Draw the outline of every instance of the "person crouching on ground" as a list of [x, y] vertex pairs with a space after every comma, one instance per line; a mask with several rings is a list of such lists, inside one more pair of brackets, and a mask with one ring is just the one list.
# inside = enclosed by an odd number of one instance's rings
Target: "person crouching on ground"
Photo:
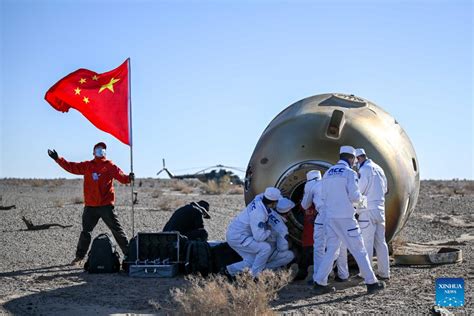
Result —
[[228, 276], [234, 276], [245, 269], [249, 268], [253, 276], [257, 277], [265, 267], [271, 254], [271, 247], [267, 240], [271, 233], [271, 229], [268, 224], [268, 217], [272, 209], [276, 206], [277, 202], [281, 197], [281, 193], [277, 188], [269, 187], [264, 193], [256, 196], [237, 216], [229, 225], [226, 234], [226, 240], [231, 248], [233, 248], [243, 259], [242, 261], [229, 265], [223, 269], [222, 273]]
[[106, 160], [106, 143], [100, 142], [93, 147], [94, 160], [79, 162], [69, 162], [58, 154], [55, 150], [48, 150], [48, 155], [54, 160], [65, 170], [73, 174], [84, 176], [83, 193], [84, 191], [84, 210], [82, 216], [82, 229], [77, 246], [75, 259], [70, 263], [73, 265], [79, 265], [82, 261], [87, 253], [91, 242], [91, 235], [100, 218], [108, 226], [121, 249], [126, 257], [128, 250], [128, 239], [120, 223], [114, 206], [115, 200], [115, 194], [113, 184], [114, 179], [118, 180], [120, 183], [127, 184], [134, 180], [134, 173], [127, 175], [110, 160]]
[[166, 224], [163, 229], [164, 232], [171, 231], [176, 231], [185, 236], [190, 240], [194, 240], [207, 241], [208, 237], [208, 233], [204, 228], [203, 218], [210, 219], [209, 210], [209, 203], [203, 200], [196, 202], [192, 202], [176, 210]]
[[276, 207], [276, 211], [273, 209], [269, 216], [268, 222], [271, 228], [272, 232], [270, 236], [267, 240], [271, 244], [272, 251], [265, 267], [267, 269], [276, 269], [287, 266], [295, 257], [293, 252], [289, 248], [288, 238], [289, 238], [288, 228], [286, 224], [289, 213], [295, 206], [295, 203], [286, 198], [279, 199]]

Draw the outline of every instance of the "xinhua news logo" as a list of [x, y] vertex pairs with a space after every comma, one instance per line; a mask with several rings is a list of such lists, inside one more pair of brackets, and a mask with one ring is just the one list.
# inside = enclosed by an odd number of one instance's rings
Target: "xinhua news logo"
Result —
[[464, 306], [464, 278], [437, 278], [436, 281], [436, 305], [444, 307], [459, 307]]

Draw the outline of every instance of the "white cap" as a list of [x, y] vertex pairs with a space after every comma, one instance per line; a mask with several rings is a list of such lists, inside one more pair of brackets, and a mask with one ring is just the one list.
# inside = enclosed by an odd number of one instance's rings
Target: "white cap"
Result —
[[321, 179], [321, 172], [318, 170], [311, 170], [305, 174], [308, 182], [309, 181], [314, 179], [319, 180]]
[[288, 213], [294, 206], [295, 208], [295, 203], [290, 200], [286, 198], [280, 198], [278, 201], [276, 208], [277, 212], [283, 214]]
[[267, 187], [264, 193], [264, 197], [268, 199], [268, 200], [275, 201], [279, 200], [281, 198], [281, 194], [280, 190], [274, 187]]
[[355, 156], [355, 149], [351, 146], [341, 146], [340, 149], [340, 154], [345, 153], [351, 154], [351, 155]]
[[362, 148], [357, 148], [356, 151], [356, 157], [363, 155], [366, 155], [365, 150]]

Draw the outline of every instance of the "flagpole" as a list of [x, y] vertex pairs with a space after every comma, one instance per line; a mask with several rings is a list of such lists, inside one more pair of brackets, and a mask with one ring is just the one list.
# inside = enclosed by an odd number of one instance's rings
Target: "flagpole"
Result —
[[[130, 148], [130, 160], [131, 166], [130, 169], [132, 174], [133, 172], [133, 139], [132, 118], [132, 114], [131, 91], [131, 60], [129, 56], [127, 66], [128, 64], [128, 101], [129, 111], [128, 109], [129, 117], [129, 126]], [[131, 181], [131, 191], [132, 213], [132, 239], [134, 236], [134, 221], [135, 217], [134, 210], [134, 181], [135, 180]]]

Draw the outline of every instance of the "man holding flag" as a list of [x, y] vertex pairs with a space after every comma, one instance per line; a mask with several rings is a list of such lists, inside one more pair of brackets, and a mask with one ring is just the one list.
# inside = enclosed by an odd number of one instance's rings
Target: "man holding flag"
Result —
[[[114, 209], [115, 195], [113, 185], [113, 179], [125, 184], [132, 183], [132, 199], [134, 178], [133, 167], [132, 132], [130, 85], [130, 59], [128, 59], [115, 69], [101, 74], [87, 69], [78, 69], [60, 80], [46, 92], [45, 99], [52, 107], [61, 112], [68, 112], [70, 108], [75, 109], [85, 116], [94, 126], [112, 135], [125, 144], [130, 146], [131, 168], [130, 174], [126, 175], [111, 161], [106, 159], [106, 144], [101, 142], [95, 145], [93, 149], [94, 160], [76, 163], [67, 161], [58, 155], [55, 150], [48, 150], [48, 155], [58, 163], [62, 168], [71, 173], [84, 176], [84, 211], [82, 217], [82, 230], [77, 247], [76, 257], [71, 264], [79, 264], [87, 253], [91, 240], [91, 233], [101, 217], [112, 232], [124, 255], [128, 253], [128, 240]], [[132, 235], [134, 228], [134, 211], [132, 202]]]
[[114, 178], [123, 184], [127, 184], [134, 180], [134, 174], [125, 175], [120, 168], [115, 165], [112, 161], [106, 159], [106, 143], [100, 142], [94, 146], [93, 151], [94, 159], [90, 161], [86, 161], [78, 163], [70, 162], [59, 156], [55, 150], [48, 150], [48, 155], [58, 163], [62, 168], [71, 173], [84, 176], [84, 203], [85, 205], [82, 217], [82, 229], [79, 240], [77, 245], [76, 256], [71, 264], [75, 265], [81, 263], [88, 251], [91, 241], [91, 234], [99, 219], [102, 219], [109, 228], [125, 256], [128, 251], [128, 239], [118, 219], [117, 214], [114, 208], [115, 196], [113, 185]]

